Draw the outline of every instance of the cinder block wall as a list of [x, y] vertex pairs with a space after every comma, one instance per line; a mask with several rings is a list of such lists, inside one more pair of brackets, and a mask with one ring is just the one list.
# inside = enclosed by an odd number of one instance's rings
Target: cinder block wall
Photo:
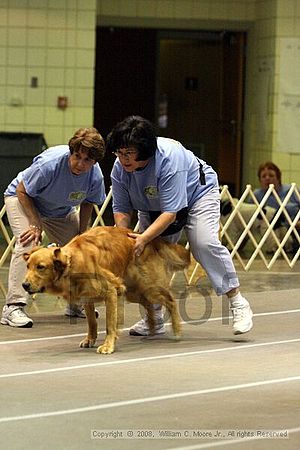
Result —
[[[96, 0], [0, 0], [0, 130], [5, 131], [28, 131], [44, 133], [48, 146], [67, 142], [77, 127], [84, 126], [91, 126], [93, 122], [94, 71], [95, 49]], [[68, 96], [68, 106], [64, 111], [57, 107], [57, 96]], [[32, 78], [37, 78], [37, 87], [31, 87]]]
[[[288, 67], [283, 67], [282, 56], [282, 43], [287, 39], [300, 39], [300, 0], [269, 0], [263, 1], [255, 0], [254, 22], [248, 34], [246, 96], [245, 135], [243, 179], [244, 184], [249, 183], [257, 186], [257, 168], [260, 163], [267, 160], [272, 160], [282, 169], [284, 183], [295, 182], [300, 186], [300, 127], [299, 132], [299, 145], [295, 153], [289, 153], [285, 151], [284, 145], [279, 146], [277, 138], [278, 128], [283, 120], [279, 109], [280, 95], [280, 81], [283, 76], [283, 69], [286, 75], [291, 75], [296, 66], [292, 64]], [[300, 80], [298, 92], [300, 91]]]
[[[270, 158], [282, 168], [284, 182], [293, 181], [300, 185], [300, 153], [287, 153], [276, 145], [277, 129], [281, 119], [278, 111], [279, 83], [281, 64], [280, 54], [282, 38], [300, 38], [300, 0], [64, 0], [0, 0], [0, 129], [4, 131], [26, 131], [43, 132], [49, 145], [66, 142], [77, 127], [93, 123], [94, 62], [95, 56], [95, 24], [105, 24], [193, 29], [225, 29], [244, 30], [248, 33], [244, 136], [244, 152], [243, 185], [250, 183], [257, 186], [256, 170], [259, 163]], [[57, 96], [68, 96], [69, 106], [64, 111], [57, 108]], [[32, 78], [37, 78], [38, 87], [31, 87]]]

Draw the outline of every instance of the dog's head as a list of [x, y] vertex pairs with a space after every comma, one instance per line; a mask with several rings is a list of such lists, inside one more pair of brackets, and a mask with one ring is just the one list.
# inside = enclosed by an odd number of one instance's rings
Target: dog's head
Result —
[[67, 274], [69, 266], [69, 259], [60, 247], [51, 248], [36, 247], [29, 252], [24, 254], [23, 257], [27, 264], [27, 272], [22, 286], [27, 292], [31, 294], [43, 292], [50, 292], [57, 288], [57, 283], [61, 277]]

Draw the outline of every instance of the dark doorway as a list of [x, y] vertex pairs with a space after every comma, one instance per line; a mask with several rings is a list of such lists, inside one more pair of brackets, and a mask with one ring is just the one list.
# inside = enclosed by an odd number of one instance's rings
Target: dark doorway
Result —
[[159, 33], [159, 43], [158, 84], [159, 88], [158, 97], [158, 124], [161, 135], [174, 137], [183, 143], [198, 156], [208, 162], [218, 172], [220, 184], [228, 184], [232, 193], [238, 195], [240, 187], [242, 140], [243, 81], [244, 59], [244, 33], [206, 32], [170, 32]]
[[[157, 51], [156, 30], [98, 27], [96, 38], [95, 94], [94, 99], [94, 125], [105, 138], [114, 125], [119, 121], [132, 114], [142, 115], [151, 121], [155, 121], [155, 108], [156, 102], [155, 98], [156, 86], [156, 59]], [[104, 173], [106, 186], [110, 186], [109, 174], [115, 157], [107, 154], [101, 165]]]
[[[150, 29], [111, 28], [99, 27], [97, 31], [94, 124], [105, 137], [115, 123], [131, 114], [141, 114], [157, 124], [159, 134], [180, 140], [184, 145], [213, 166], [218, 173], [221, 184], [228, 184], [233, 195], [239, 195], [241, 177], [243, 100], [245, 34], [234, 32], [220, 32], [162, 31]], [[102, 165], [105, 174], [106, 186], [110, 185], [109, 175], [113, 160], [112, 155], [107, 155]]]

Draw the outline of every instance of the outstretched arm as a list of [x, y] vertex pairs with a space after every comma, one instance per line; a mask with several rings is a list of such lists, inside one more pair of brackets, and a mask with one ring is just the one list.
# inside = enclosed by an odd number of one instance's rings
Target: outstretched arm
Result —
[[114, 217], [115, 225], [118, 227], [122, 227], [129, 228], [131, 227], [132, 213], [130, 213], [116, 212], [115, 214], [114, 212]]
[[33, 200], [27, 193], [24, 186], [23, 181], [21, 181], [16, 189], [17, 196], [20, 203], [28, 219], [30, 224], [28, 229], [21, 233], [20, 237], [20, 241], [23, 246], [27, 246], [30, 242], [34, 241], [35, 244], [38, 244], [41, 236], [42, 230], [42, 225], [39, 214], [34, 204]]
[[135, 246], [135, 252], [136, 256], [140, 256], [144, 249], [147, 244], [157, 237], [167, 229], [169, 225], [170, 225], [175, 221], [176, 217], [176, 213], [170, 212], [162, 212], [158, 217], [142, 234], [131, 233], [128, 235], [136, 239]]

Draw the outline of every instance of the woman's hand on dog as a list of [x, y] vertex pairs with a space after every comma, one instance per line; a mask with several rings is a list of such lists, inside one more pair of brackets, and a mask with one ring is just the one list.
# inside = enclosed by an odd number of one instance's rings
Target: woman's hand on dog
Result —
[[144, 239], [143, 234], [133, 233], [128, 233], [128, 236], [134, 239], [135, 239], [134, 255], [137, 257], [141, 256], [142, 252], [143, 252], [147, 242], [145, 242], [145, 237]]

